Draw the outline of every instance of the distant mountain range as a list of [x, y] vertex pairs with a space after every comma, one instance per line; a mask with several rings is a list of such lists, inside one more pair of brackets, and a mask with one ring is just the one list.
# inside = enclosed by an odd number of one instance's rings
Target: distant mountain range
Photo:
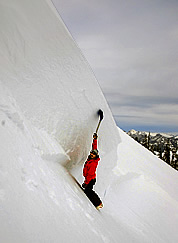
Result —
[[178, 135], [166, 133], [155, 133], [139, 131], [133, 129], [126, 133], [130, 136], [145, 147], [151, 151], [161, 159], [170, 165], [177, 170], [178, 170]]

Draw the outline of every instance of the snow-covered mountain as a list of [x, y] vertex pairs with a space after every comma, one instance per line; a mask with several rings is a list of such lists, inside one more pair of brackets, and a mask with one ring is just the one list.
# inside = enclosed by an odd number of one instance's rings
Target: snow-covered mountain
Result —
[[[1, 157], [0, 170], [0, 242], [6, 243], [73, 242], [156, 242], [177, 242], [178, 211], [177, 172], [164, 164], [155, 156], [133, 140], [116, 126], [110, 110], [99, 86], [87, 62], [72, 38], [52, 4], [50, 0], [0, 0], [0, 114], [0, 153]], [[103, 111], [105, 116], [99, 131], [99, 149], [101, 160], [97, 173], [97, 181], [96, 190], [104, 202], [104, 207], [100, 213], [96, 210], [72, 178], [70, 172], [82, 183], [82, 167], [91, 146], [92, 135], [96, 128], [98, 120], [97, 111], [100, 107]]]
[[128, 134], [133, 137], [137, 137], [135, 136], [140, 137], [138, 136], [142, 137], [146, 135], [148, 136], [149, 134], [151, 137], [155, 137], [155, 138], [159, 136], [159, 137], [163, 137], [165, 139], [176, 139], [174, 140], [178, 139], [178, 135], [177, 134], [165, 133], [148, 132], [146, 131], [137, 131], [133, 129], [132, 128], [129, 132], [128, 130]]

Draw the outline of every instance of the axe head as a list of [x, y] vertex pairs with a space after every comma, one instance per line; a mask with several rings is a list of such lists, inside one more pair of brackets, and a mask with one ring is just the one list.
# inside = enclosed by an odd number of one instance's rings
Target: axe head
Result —
[[98, 111], [99, 118], [100, 116], [100, 122], [103, 118], [103, 112], [100, 108]]

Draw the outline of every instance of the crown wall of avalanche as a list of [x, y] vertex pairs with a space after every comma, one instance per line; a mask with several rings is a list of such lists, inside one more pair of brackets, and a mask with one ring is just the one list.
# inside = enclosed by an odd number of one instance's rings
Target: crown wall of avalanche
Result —
[[[110, 167], [114, 166], [116, 162], [116, 145], [119, 141], [118, 133], [110, 111], [100, 88], [86, 60], [72, 38], [52, 4], [50, 0], [23, 0], [0, 0], [0, 64], [1, 68], [0, 73], [0, 84], [3, 90], [7, 91], [3, 94], [8, 97], [9, 106], [15, 107], [17, 117], [21, 117], [22, 124], [26, 119], [33, 129], [47, 133], [51, 138], [56, 140], [65, 151], [71, 160], [68, 164], [69, 167], [74, 166], [86, 158], [92, 139], [92, 134], [95, 130], [97, 125], [98, 119], [96, 112], [100, 108], [104, 111], [105, 117], [99, 131], [99, 148], [104, 161], [104, 154], [112, 153], [114, 159], [110, 163]], [[12, 109], [7, 107], [7, 103], [1, 96], [1, 112], [5, 112], [7, 120], [9, 119], [8, 115]]]

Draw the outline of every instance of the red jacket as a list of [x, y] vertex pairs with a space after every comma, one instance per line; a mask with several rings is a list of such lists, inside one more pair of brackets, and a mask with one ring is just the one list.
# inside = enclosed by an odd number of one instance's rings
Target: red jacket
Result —
[[[85, 181], [83, 182], [88, 185], [91, 180], [96, 178], [96, 169], [98, 165], [98, 163], [100, 159], [99, 157], [98, 157], [94, 159], [90, 158], [90, 155], [85, 163], [83, 170], [83, 176], [85, 177]], [[92, 150], [97, 149], [97, 141], [98, 140], [94, 139], [92, 145]]]

